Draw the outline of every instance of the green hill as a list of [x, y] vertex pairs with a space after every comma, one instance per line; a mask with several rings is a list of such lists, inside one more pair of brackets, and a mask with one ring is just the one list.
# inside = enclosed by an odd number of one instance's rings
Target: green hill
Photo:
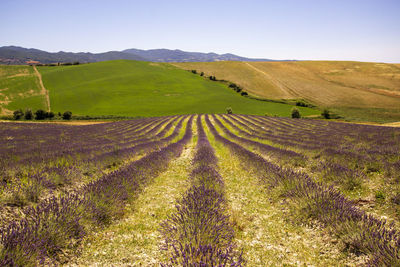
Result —
[[46, 109], [46, 100], [40, 88], [39, 80], [32, 66], [10, 66], [0, 65], [0, 114], [7, 115], [12, 114], [13, 111], [19, 108]]
[[[288, 116], [292, 106], [278, 103], [273, 103], [254, 100], [243, 97], [236, 93], [225, 85], [191, 73], [165, 63], [157, 63], [123, 60], [119, 60], [71, 66], [45, 67], [38, 67], [39, 72], [41, 73], [44, 85], [49, 92], [51, 110], [55, 112], [69, 110], [75, 114], [86, 115], [152, 116], [195, 113], [224, 113], [227, 107], [231, 107], [235, 113], [252, 114], [263, 114], [267, 113]], [[301, 108], [302, 115], [309, 115], [318, 114], [319, 111], [307, 108]]]

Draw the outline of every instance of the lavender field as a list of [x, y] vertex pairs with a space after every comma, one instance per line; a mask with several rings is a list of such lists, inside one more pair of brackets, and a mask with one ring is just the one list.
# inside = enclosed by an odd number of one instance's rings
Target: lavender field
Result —
[[219, 115], [185, 115], [148, 118], [91, 125], [72, 125], [29, 123], [0, 123], [0, 266], [26, 266], [49, 265], [88, 266], [330, 266], [400, 266], [400, 128], [354, 124], [306, 119], [294, 119], [262, 116], [217, 114]]

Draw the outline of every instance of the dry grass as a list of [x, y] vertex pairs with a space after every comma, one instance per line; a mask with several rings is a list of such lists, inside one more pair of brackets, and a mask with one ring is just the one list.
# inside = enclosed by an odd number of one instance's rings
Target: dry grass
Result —
[[321, 106], [338, 107], [355, 107], [400, 108], [400, 70], [399, 65], [356, 62], [324, 61], [300, 61], [298, 62], [211, 62], [189, 63], [174, 63], [175, 66], [186, 69], [195, 69], [199, 72], [203, 71], [208, 75], [214, 75], [219, 79], [229, 80], [242, 86], [249, 92], [259, 96], [274, 99], [303, 98]]

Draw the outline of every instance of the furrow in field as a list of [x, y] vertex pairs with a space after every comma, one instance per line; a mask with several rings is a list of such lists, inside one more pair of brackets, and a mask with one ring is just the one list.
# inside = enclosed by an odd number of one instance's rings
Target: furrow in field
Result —
[[192, 132], [191, 127], [193, 115], [187, 123], [185, 134], [182, 138], [158, 151], [151, 153], [120, 170], [111, 173], [85, 186], [78, 193], [50, 199], [34, 208], [26, 209], [26, 218], [11, 224], [2, 231], [2, 249], [0, 261], [2, 265], [29, 263], [33, 264], [37, 261], [48, 264], [52, 262], [62, 262], [66, 260], [53, 246], [53, 238], [58, 238], [57, 247], [62, 246], [62, 250], [74, 248], [86, 234], [86, 229], [95, 229], [100, 225], [108, 225], [113, 220], [118, 218], [124, 214], [127, 201], [136, 199], [140, 191], [162, 172], [168, 169], [169, 162], [180, 155], [184, 147], [192, 139]]
[[191, 186], [180, 199], [178, 199], [174, 213], [170, 214], [161, 226], [161, 230], [164, 240], [164, 244], [163, 249], [166, 250], [169, 259], [160, 265], [165, 266], [201, 266], [205, 265], [222, 266], [242, 266], [244, 263], [241, 253], [237, 250], [233, 240], [234, 234], [227, 208], [224, 192], [224, 182], [217, 169], [217, 160], [214, 151], [209, 142], [202, 125], [201, 116], [198, 116], [197, 121], [198, 143], [197, 141], [196, 152], [192, 161], [192, 170], [189, 176], [189, 181]]
[[260, 182], [266, 185], [273, 193], [274, 187], [285, 201], [285, 205], [293, 209], [293, 213], [297, 215], [300, 221], [310, 222], [310, 220], [316, 220], [327, 229], [336, 235], [345, 244], [360, 253], [368, 256], [370, 264], [377, 266], [384, 265], [394, 265], [399, 264], [400, 254], [399, 243], [400, 245], [400, 234], [393, 224], [386, 224], [386, 221], [379, 219], [360, 210], [350, 201], [339, 192], [332, 188], [319, 183], [315, 183], [308, 175], [288, 169], [281, 168], [267, 161], [258, 155], [251, 152], [239, 145], [226, 139], [220, 135], [206, 116], [206, 122], [217, 141], [228, 147], [230, 151], [238, 157], [249, 167], [258, 172], [260, 176]]
[[161, 237], [158, 230], [160, 223], [173, 211], [175, 204], [174, 200], [184, 192], [188, 185], [187, 177], [194, 148], [194, 143], [192, 142], [187, 145], [179, 158], [172, 160], [167, 170], [154, 179], [154, 181], [142, 192], [134, 203], [128, 205], [125, 218], [113, 224], [85, 240], [82, 246], [83, 247], [82, 254], [72, 261], [70, 265], [85, 266], [92, 266], [96, 265], [107, 266], [141, 265], [144, 266], [155, 265], [165, 260], [164, 256], [159, 249]]
[[249, 167], [250, 163], [237, 157], [225, 146], [221, 143], [216, 141], [212, 134], [208, 133], [211, 144], [215, 148], [219, 163], [220, 174], [225, 178], [225, 186], [226, 196], [231, 214], [231, 218], [235, 231], [235, 241], [243, 251], [243, 256], [246, 260], [248, 266], [281, 266], [285, 265], [292, 266], [342, 266], [354, 264], [352, 257], [340, 253], [340, 247], [331, 243], [332, 239], [329, 235], [323, 233], [317, 229], [294, 223], [289, 219], [286, 203], [280, 199], [278, 195], [273, 194], [260, 184], [257, 173]]

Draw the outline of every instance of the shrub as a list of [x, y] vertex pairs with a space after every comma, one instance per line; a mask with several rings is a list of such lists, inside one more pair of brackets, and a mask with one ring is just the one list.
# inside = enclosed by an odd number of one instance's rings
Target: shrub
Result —
[[190, 71], [194, 74], [197, 74], [197, 71], [196, 70], [192, 70]]
[[304, 102], [300, 100], [296, 102], [296, 106], [306, 107], [309, 105]]
[[291, 117], [294, 118], [301, 118], [301, 115], [299, 110], [295, 107], [293, 107], [291, 111]]
[[201, 71], [200, 76], [204, 76], [204, 72], [202, 72]]
[[38, 120], [44, 120], [46, 117], [47, 112], [43, 110], [40, 109], [36, 111], [35, 114], [35, 119]]
[[47, 112], [46, 113], [46, 117], [50, 119], [54, 118], [55, 114], [51, 111]]
[[233, 114], [233, 111], [231, 107], [230, 107], [226, 108], [227, 115], [228, 114]]
[[247, 92], [243, 91], [241, 92], [241, 96], [247, 96], [249, 94]]
[[14, 120], [18, 120], [22, 118], [24, 115], [23, 111], [20, 109], [17, 110], [13, 112], [13, 116]]
[[235, 84], [235, 83], [231, 83], [230, 82], [229, 87], [235, 89], [239, 87]]
[[322, 113], [321, 112], [322, 117], [326, 119], [330, 119], [331, 117], [330, 111], [328, 109], [324, 109]]
[[63, 120], [70, 120], [72, 116], [72, 112], [68, 111], [65, 111], [62, 116]]
[[26, 109], [25, 111], [25, 115], [24, 115], [26, 120], [32, 120], [33, 118], [33, 113], [31, 109]]

